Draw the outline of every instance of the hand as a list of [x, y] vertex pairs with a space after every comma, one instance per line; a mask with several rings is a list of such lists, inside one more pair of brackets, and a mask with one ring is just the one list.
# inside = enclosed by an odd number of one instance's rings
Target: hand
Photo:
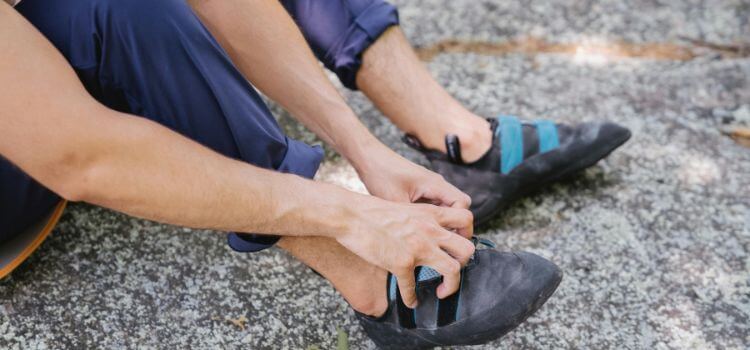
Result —
[[363, 167], [356, 167], [360, 177], [371, 194], [378, 197], [392, 201], [403, 202], [416, 202], [429, 203], [434, 205], [468, 209], [471, 202], [470, 197], [449, 183], [439, 174], [432, 172], [421, 166], [411, 162], [387, 148], [371, 153]]
[[396, 276], [402, 299], [407, 306], [414, 308], [417, 304], [414, 270], [418, 266], [429, 266], [443, 275], [443, 281], [437, 290], [438, 298], [444, 298], [456, 292], [459, 288], [461, 266], [465, 264], [474, 252], [474, 246], [467, 238], [472, 236], [473, 218], [471, 212], [465, 209], [442, 207], [426, 204], [396, 203], [364, 195], [361, 199], [352, 204], [353, 220], [348, 222], [347, 229], [335, 239], [345, 247], [368, 262], [389, 271]]

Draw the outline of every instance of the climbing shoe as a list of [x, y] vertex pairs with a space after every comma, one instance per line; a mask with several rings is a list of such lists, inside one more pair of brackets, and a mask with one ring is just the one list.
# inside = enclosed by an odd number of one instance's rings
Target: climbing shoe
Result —
[[513, 116], [501, 116], [488, 119], [493, 135], [492, 147], [479, 159], [471, 163], [465, 163], [461, 156], [460, 141], [456, 135], [448, 134], [445, 139], [447, 153], [425, 148], [414, 136], [406, 135], [403, 140], [413, 148], [423, 153], [429, 160], [431, 169], [440, 174], [448, 181], [471, 197], [472, 203], [470, 208], [474, 215], [475, 227], [485, 223], [504, 208], [524, 195], [549, 183], [568, 176], [593, 165], [627, 141], [631, 136], [630, 130], [611, 122], [585, 123], [574, 126], [559, 124], [546, 120], [523, 122]]
[[[473, 345], [486, 343], [501, 337], [515, 328], [541, 307], [553, 293], [562, 279], [562, 272], [555, 264], [539, 256], [525, 252], [500, 252], [494, 249], [478, 249], [462, 270], [459, 290], [448, 298], [438, 299], [437, 288], [442, 282], [442, 276], [429, 267], [418, 267], [415, 272], [418, 306], [414, 309], [408, 308], [402, 301], [396, 278], [389, 274], [385, 291], [389, 305], [384, 315], [377, 318], [358, 313], [357, 317], [368, 336], [382, 349], [424, 349], [439, 346]], [[475, 239], [475, 244], [479, 243], [495, 248], [490, 241]]]

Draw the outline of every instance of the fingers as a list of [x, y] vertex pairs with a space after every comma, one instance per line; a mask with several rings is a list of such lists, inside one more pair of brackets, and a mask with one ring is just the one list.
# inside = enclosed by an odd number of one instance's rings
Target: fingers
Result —
[[469, 209], [471, 204], [471, 197], [465, 193], [461, 192], [456, 189], [457, 193], [455, 194], [456, 198], [451, 207], [456, 208], [465, 209]]
[[473, 215], [469, 210], [452, 208], [438, 207], [433, 207], [432, 209], [435, 213], [436, 218], [440, 226], [447, 228], [456, 230], [457, 233], [468, 239], [473, 236]]
[[442, 199], [444, 203], [451, 207], [455, 208], [464, 209], [469, 209], [471, 202], [471, 198], [466, 194], [451, 184], [446, 181], [441, 177], [440, 179], [442, 183], [437, 187]]
[[398, 285], [402, 300], [406, 306], [413, 309], [417, 306], [417, 300], [415, 286], [414, 265], [409, 269], [403, 270], [402, 272], [396, 275]]
[[475, 248], [474, 244], [469, 240], [455, 234], [451, 233], [448, 237], [438, 242], [441, 249], [448, 253], [451, 257], [459, 262], [461, 266], [465, 265], [473, 254], [474, 254]]
[[469, 209], [471, 202], [471, 198], [466, 194], [462, 192], [452, 185], [441, 178], [440, 179], [439, 183], [431, 187], [424, 193], [423, 197], [430, 200], [431, 203], [440, 206], [444, 206], [461, 209]]
[[[440, 249], [435, 248], [430, 255], [422, 259], [418, 259], [419, 263], [411, 268], [402, 270], [396, 277], [402, 300], [406, 306], [413, 309], [417, 306], [418, 302], [416, 294], [416, 283], [414, 274], [414, 270], [417, 265], [431, 267], [443, 276], [443, 282], [437, 287], [437, 296], [441, 299], [445, 298], [457, 292], [461, 281], [461, 264], [455, 259]], [[455, 237], [458, 239], [465, 240], [461, 238]]]
[[451, 295], [458, 290], [460, 283], [460, 269], [469, 259], [473, 255], [475, 247], [470, 241], [437, 225], [428, 235], [432, 237], [427, 240], [420, 240], [412, 247], [414, 254], [407, 265], [405, 260], [398, 270], [392, 272], [396, 275], [402, 300], [407, 307], [414, 308], [417, 304], [414, 271], [417, 266], [428, 266], [434, 269], [443, 276], [443, 281], [437, 290], [438, 297], [442, 299]]
[[458, 289], [460, 285], [460, 276], [461, 266], [459, 262], [440, 249], [436, 249], [431, 256], [419, 265], [429, 266], [439, 272], [443, 277], [443, 282], [437, 287], [437, 296], [441, 299], [445, 298], [455, 293]]
[[431, 267], [443, 276], [443, 282], [437, 287], [437, 296], [441, 299], [448, 297], [458, 291], [461, 281], [461, 268], [462, 264], [459, 260], [465, 263], [474, 251], [474, 246], [467, 240], [450, 233], [451, 238], [442, 245], [444, 249], [461, 256], [461, 258], [457, 258], [442, 250], [437, 248], [432, 250], [430, 255], [417, 260], [419, 263], [409, 268], [403, 269], [396, 275], [400, 293], [403, 301], [406, 306], [413, 309], [417, 306], [418, 302], [415, 289], [416, 283], [414, 273], [414, 269], [418, 265]]

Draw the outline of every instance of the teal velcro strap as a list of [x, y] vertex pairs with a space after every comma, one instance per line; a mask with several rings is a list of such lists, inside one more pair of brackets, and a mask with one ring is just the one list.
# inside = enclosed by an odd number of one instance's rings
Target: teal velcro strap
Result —
[[496, 130], [497, 135], [500, 139], [501, 145], [501, 160], [500, 169], [503, 174], [507, 174], [514, 168], [522, 162], [523, 158], [523, 141], [522, 126], [520, 122], [516, 117], [510, 116], [499, 116], [498, 118], [499, 124]]
[[559, 147], [559, 140], [558, 136], [557, 127], [552, 121], [546, 120], [539, 120], [535, 121], [539, 142], [539, 148], [540, 153], [544, 153]]
[[[419, 266], [416, 271], [417, 271], [417, 275], [415, 281], [420, 282], [439, 277], [441, 276], [437, 271], [429, 267], [425, 266]], [[394, 275], [390, 275], [391, 280], [389, 287], [389, 300], [395, 299], [395, 295], [397, 291], [397, 280]]]
[[437, 271], [427, 266], [422, 266], [422, 267], [419, 271], [418, 276], [416, 280], [418, 282], [425, 281], [431, 279], [436, 278], [441, 276]]

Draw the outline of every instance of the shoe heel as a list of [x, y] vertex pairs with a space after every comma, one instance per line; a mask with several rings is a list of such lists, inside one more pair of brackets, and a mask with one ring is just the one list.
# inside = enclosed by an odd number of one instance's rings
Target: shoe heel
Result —
[[359, 317], [360, 324], [373, 342], [381, 349], [393, 350], [418, 349], [430, 349], [439, 345], [422, 338], [413, 331], [388, 324], [372, 320], [365, 317]]

